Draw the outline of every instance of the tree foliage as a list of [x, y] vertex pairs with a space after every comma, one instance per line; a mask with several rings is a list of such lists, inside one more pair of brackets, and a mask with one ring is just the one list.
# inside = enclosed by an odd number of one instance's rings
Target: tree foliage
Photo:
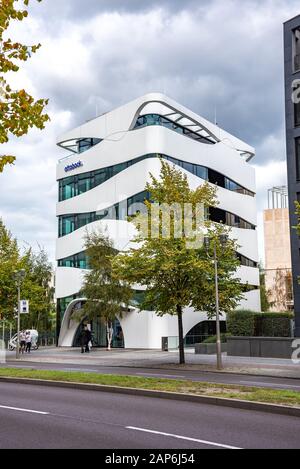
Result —
[[[43, 113], [45, 107], [49, 101], [45, 99], [40, 99], [36, 100], [23, 89], [17, 90], [12, 89], [5, 77], [9, 72], [17, 73], [19, 69], [18, 61], [26, 62], [41, 46], [40, 44], [32, 45], [26, 45], [6, 37], [6, 33], [12, 21], [23, 21], [28, 15], [28, 10], [29, 0], [0, 0], [0, 144], [8, 143], [10, 134], [20, 137], [28, 133], [29, 129], [35, 127], [42, 130], [49, 119], [47, 114]], [[14, 163], [15, 158], [13, 155], [0, 155], [0, 173], [2, 172], [5, 165]], [[22, 9], [17, 9], [15, 4], [19, 3], [23, 4]]]
[[116, 318], [120, 318], [124, 310], [127, 310], [127, 306], [132, 295], [131, 289], [114, 276], [112, 270], [112, 259], [117, 253], [109, 236], [101, 232], [94, 231], [86, 234], [85, 243], [85, 248], [90, 270], [85, 275], [84, 283], [81, 294], [86, 300], [82, 311], [80, 314], [80, 319], [87, 318], [91, 320], [99, 318], [105, 324], [107, 329], [108, 347], [109, 349], [112, 338], [112, 324]]
[[266, 274], [264, 270], [261, 265], [259, 266], [260, 272], [260, 290], [261, 306], [261, 310], [264, 312], [268, 312], [273, 305], [273, 303], [269, 301], [270, 295], [271, 297], [271, 292], [267, 289], [266, 284]]
[[[139, 215], [135, 221], [138, 232], [135, 240], [137, 244], [127, 252], [119, 254], [113, 261], [115, 271], [118, 276], [131, 284], [137, 283], [146, 287], [146, 294], [140, 309], [149, 309], [150, 305], [155, 305], [156, 313], [160, 315], [169, 314], [178, 316], [180, 363], [184, 363], [184, 354], [182, 316], [184, 308], [191, 306], [196, 310], [207, 311], [210, 316], [215, 315], [215, 297], [214, 266], [202, 243], [193, 248], [191, 244], [192, 240], [183, 227], [180, 238], [174, 224], [184, 218], [184, 207], [189, 203], [192, 207], [192, 215], [195, 231], [199, 235], [204, 227], [211, 240], [209, 251], [212, 255], [213, 245], [215, 241], [219, 259], [220, 307], [222, 311], [228, 311], [234, 308], [242, 296], [242, 288], [239, 279], [234, 279], [233, 275], [240, 263], [235, 254], [237, 244], [233, 241], [228, 241], [225, 248], [220, 245], [219, 234], [229, 233], [223, 225], [215, 225], [208, 220], [200, 222], [202, 226], [197, 226], [196, 214], [198, 205], [203, 207], [207, 214], [208, 208], [217, 204], [215, 188], [205, 183], [194, 190], [190, 188], [187, 178], [181, 171], [161, 160], [162, 167], [159, 180], [151, 175], [151, 181], [145, 189], [150, 192], [151, 202], [144, 201], [148, 209], [148, 214]], [[164, 232], [160, 224], [162, 220], [162, 215], [152, 214], [151, 209], [153, 202], [160, 205], [173, 204], [175, 210], [171, 211], [169, 237], [164, 237]], [[145, 239], [141, 227], [145, 225], [145, 216], [152, 226], [156, 224], [159, 235], [155, 237], [151, 236], [152, 230]]]
[[41, 248], [37, 254], [30, 248], [23, 253], [20, 252], [17, 242], [6, 228], [0, 218], [0, 318], [13, 323], [17, 305], [17, 288], [14, 276], [15, 271], [22, 269], [27, 273], [21, 286], [21, 293], [22, 299], [28, 299], [30, 303], [30, 314], [21, 316], [21, 327], [26, 328], [32, 328], [45, 331], [50, 331], [53, 325], [52, 320], [54, 309], [54, 292], [51, 286], [52, 266], [45, 252]]

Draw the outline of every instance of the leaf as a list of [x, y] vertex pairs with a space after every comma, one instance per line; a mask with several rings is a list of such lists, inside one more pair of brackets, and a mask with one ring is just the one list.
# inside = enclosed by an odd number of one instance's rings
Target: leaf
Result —
[[15, 159], [15, 157], [13, 156], [0, 156], [0, 173], [3, 172], [4, 166], [8, 164], [12, 165], [14, 163]]
[[[16, 7], [17, 1], [11, 0], [1, 0], [0, 17], [0, 42], [2, 46], [0, 52], [0, 143], [4, 143], [8, 142], [11, 135], [20, 137], [28, 133], [31, 128], [44, 129], [45, 125], [50, 119], [44, 110], [48, 103], [48, 99], [40, 99], [36, 100], [23, 89], [19, 90], [12, 90], [10, 86], [5, 79], [5, 75], [10, 72], [18, 73], [19, 68], [18, 61], [26, 61], [42, 46], [39, 44], [30, 46], [14, 41], [10, 38], [3, 40], [3, 35], [8, 31], [11, 21], [15, 19], [21, 21], [28, 16], [28, 10], [29, 0], [23, 0], [25, 9], [19, 11]], [[9, 156], [2, 156], [0, 160], [0, 172], [3, 172], [5, 165], [11, 164], [15, 161], [15, 157]]]

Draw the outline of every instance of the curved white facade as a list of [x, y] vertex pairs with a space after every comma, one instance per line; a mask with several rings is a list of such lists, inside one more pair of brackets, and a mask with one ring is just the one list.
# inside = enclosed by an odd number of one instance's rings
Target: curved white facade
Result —
[[[254, 155], [253, 148], [165, 96], [160, 94], [149, 94], [87, 123], [59, 137], [58, 144], [76, 151], [58, 163], [56, 176], [59, 183], [59, 201], [57, 205], [57, 215], [59, 219], [59, 235], [55, 252], [58, 263], [56, 278], [56, 294], [60, 308], [58, 322], [60, 331], [59, 346], [72, 346], [77, 327], [72, 318], [72, 309], [79, 301], [80, 291], [86, 268], [84, 264], [84, 236], [87, 230], [93, 230], [100, 226], [105, 227], [113, 239], [118, 250], [129, 249], [135, 228], [120, 215], [116, 220], [109, 216], [100, 221], [102, 211], [143, 192], [150, 173], [159, 176], [160, 164], [157, 154], [177, 160], [177, 167], [186, 174], [191, 187], [195, 188], [207, 180], [212, 184], [218, 182], [217, 192], [221, 216], [233, 225], [231, 236], [238, 241], [243, 262], [237, 273], [243, 282], [253, 286], [252, 290], [246, 293], [241, 307], [258, 311], [260, 307], [257, 234], [255, 229], [256, 219], [255, 173], [249, 162]], [[133, 309], [120, 319], [126, 348], [160, 348], [162, 336], [177, 336], [177, 319], [171, 316], [157, 317], [154, 312], [140, 312]], [[196, 324], [206, 319], [206, 314], [188, 310], [184, 315], [184, 334], [188, 333]]]

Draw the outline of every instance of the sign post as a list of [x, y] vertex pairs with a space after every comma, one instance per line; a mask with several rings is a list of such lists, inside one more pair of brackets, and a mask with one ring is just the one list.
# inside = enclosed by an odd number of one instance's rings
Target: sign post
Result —
[[26, 273], [24, 269], [20, 269], [22, 270], [16, 271], [14, 272], [14, 276], [17, 286], [18, 305], [17, 324], [17, 331], [16, 352], [16, 359], [20, 359], [20, 324], [21, 304], [21, 298], [20, 293], [21, 289], [21, 285], [26, 275]]

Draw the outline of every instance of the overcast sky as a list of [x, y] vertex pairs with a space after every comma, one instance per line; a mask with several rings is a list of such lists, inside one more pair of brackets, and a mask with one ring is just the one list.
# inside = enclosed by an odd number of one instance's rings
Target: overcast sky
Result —
[[43, 0], [41, 4], [31, 0], [30, 17], [21, 24], [13, 24], [10, 36], [28, 43], [42, 42], [43, 48], [9, 81], [15, 86], [24, 87], [36, 97], [48, 97], [51, 122], [43, 132], [33, 131], [26, 137], [2, 147], [1, 152], [12, 151], [17, 157], [16, 165], [0, 175], [0, 216], [18, 239], [35, 247], [38, 243], [46, 249], [53, 260], [57, 230], [55, 207], [57, 196], [57, 185], [55, 181], [55, 165], [62, 152], [55, 146], [56, 136], [94, 116], [102, 113], [151, 91], [161, 91], [208, 119], [213, 120], [216, 107], [219, 125], [254, 146], [257, 152], [254, 162], [257, 169], [260, 253], [263, 257], [262, 232], [262, 210], [267, 204], [266, 192], [269, 187], [286, 183], [284, 127], [283, 41], [282, 22], [300, 13], [299, 0], [92, 0]]

